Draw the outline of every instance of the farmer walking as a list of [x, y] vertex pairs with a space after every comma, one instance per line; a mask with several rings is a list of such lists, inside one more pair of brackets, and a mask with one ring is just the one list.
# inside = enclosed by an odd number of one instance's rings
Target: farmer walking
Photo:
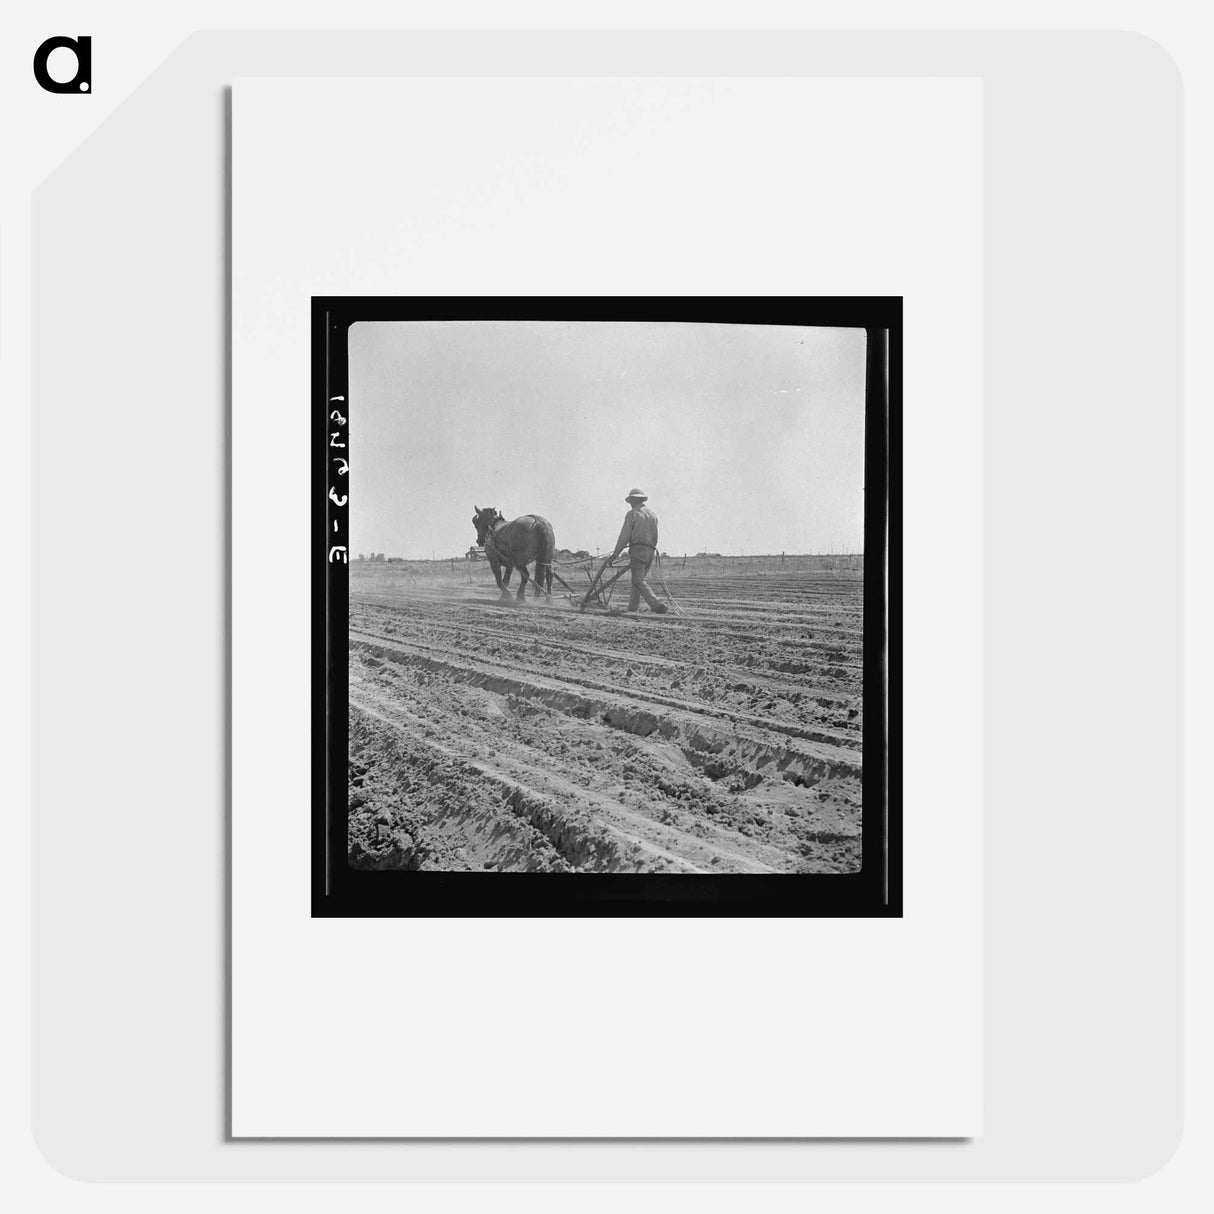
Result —
[[656, 598], [644, 582], [657, 553], [658, 535], [658, 520], [656, 515], [645, 503], [648, 497], [638, 489], [633, 489], [625, 499], [630, 507], [609, 562], [615, 560], [626, 547], [629, 551], [631, 584], [629, 612], [637, 612], [642, 595], [653, 612], [661, 614], [667, 611], [667, 606]]

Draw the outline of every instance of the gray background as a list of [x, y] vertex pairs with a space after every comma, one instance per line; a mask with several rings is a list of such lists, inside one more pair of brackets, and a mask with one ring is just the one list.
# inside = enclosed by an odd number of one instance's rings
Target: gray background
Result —
[[[531, 1179], [1112, 1180], [1141, 1178], [1165, 1163], [1180, 1136], [1180, 77], [1160, 47], [1136, 35], [822, 34], [292, 34], [194, 35], [34, 194], [34, 1123], [39, 1146], [58, 1169], [80, 1179]], [[985, 93], [985, 1135], [973, 1142], [656, 1143], [225, 1143], [227, 495], [226, 83], [235, 75], [503, 74], [982, 75]]]

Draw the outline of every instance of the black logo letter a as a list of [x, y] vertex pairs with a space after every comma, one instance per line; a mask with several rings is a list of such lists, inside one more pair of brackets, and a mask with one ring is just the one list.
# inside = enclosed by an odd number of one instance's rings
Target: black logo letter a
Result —
[[[62, 36], [48, 38], [36, 50], [33, 60], [33, 71], [38, 84], [46, 91], [54, 93], [86, 93], [91, 91], [91, 36], [80, 36], [75, 39]], [[77, 72], [72, 80], [64, 82], [55, 81], [47, 72], [47, 62], [51, 53], [60, 47], [73, 51], [77, 61]]]

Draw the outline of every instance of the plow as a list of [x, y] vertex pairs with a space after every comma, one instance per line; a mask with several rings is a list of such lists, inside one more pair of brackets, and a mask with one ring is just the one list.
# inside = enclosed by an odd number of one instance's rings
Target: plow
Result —
[[[608, 560], [600, 563], [594, 558], [551, 562], [553, 576], [569, 593], [570, 602], [581, 612], [592, 610], [618, 613], [622, 609], [610, 607], [616, 583], [629, 572], [630, 562], [626, 553], [612, 561]], [[577, 589], [556, 571], [557, 564], [571, 570], [584, 571], [589, 584], [583, 589]], [[660, 574], [652, 580], [660, 586], [672, 612], [680, 615], [684, 614], [675, 602]], [[660, 571], [660, 556], [657, 560]], [[611, 576], [603, 578], [609, 571]]]

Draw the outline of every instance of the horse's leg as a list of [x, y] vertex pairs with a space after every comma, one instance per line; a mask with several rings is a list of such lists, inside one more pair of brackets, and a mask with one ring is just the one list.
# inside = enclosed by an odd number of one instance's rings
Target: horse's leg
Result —
[[508, 597], [508, 590], [504, 584], [501, 569], [501, 564], [498, 558], [494, 555], [488, 555], [489, 563], [499, 590], [501, 597]]
[[[539, 533], [538, 538], [536, 576], [537, 583], [541, 582], [545, 585], [548, 596], [551, 597], [553, 576], [553, 561], [556, 555], [555, 535], [551, 525], [544, 520], [544, 524]], [[541, 567], [540, 561], [544, 562]]]
[[526, 564], [519, 563], [518, 567], [520, 578], [520, 584], [517, 593], [517, 600], [522, 603], [525, 598], [526, 587], [529, 579]]

